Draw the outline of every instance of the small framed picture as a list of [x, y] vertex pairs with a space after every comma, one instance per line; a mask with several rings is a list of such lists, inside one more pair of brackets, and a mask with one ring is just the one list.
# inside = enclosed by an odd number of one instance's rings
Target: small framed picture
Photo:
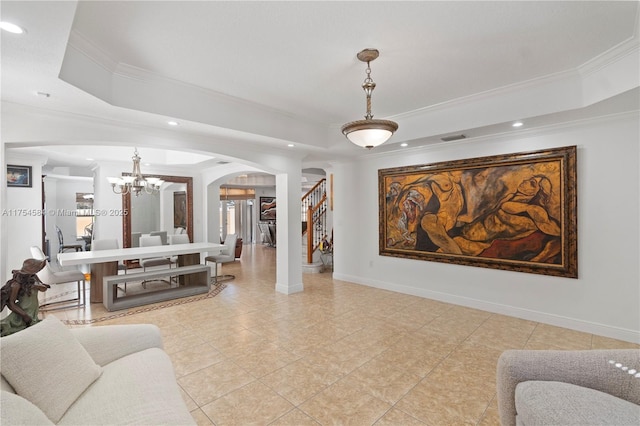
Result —
[[7, 165], [7, 187], [32, 187], [32, 166]]
[[276, 220], [276, 201], [275, 197], [259, 197], [260, 205], [260, 221], [271, 221]]

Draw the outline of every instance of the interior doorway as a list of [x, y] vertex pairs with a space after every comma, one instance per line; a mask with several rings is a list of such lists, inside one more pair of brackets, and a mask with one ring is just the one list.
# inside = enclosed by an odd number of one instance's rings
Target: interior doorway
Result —
[[229, 234], [237, 234], [238, 238], [242, 238], [244, 244], [253, 244], [255, 241], [255, 235], [254, 200], [251, 199], [247, 200], [220, 200], [220, 234], [221, 242]]

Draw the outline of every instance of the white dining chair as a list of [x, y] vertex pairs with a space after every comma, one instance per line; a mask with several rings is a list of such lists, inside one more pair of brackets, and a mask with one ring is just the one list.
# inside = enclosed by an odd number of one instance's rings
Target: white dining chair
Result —
[[[176, 262], [170, 258], [164, 257], [154, 257], [150, 258], [143, 258], [139, 259], [139, 263], [145, 272], [147, 267], [166, 266], [170, 268]], [[140, 247], [146, 247], [161, 246], [162, 242], [161, 238], [158, 234], [153, 236], [142, 236], [140, 239]], [[146, 288], [146, 279], [142, 284], [142, 288]], [[171, 286], [171, 281], [161, 280], [166, 282]]]
[[[77, 297], [70, 299], [65, 299], [53, 302], [48, 302], [40, 305], [40, 311], [56, 310], [60, 309], [77, 308], [82, 307], [86, 305], [86, 285], [85, 276], [80, 270], [56, 271], [53, 270], [46, 256], [39, 246], [31, 246], [30, 249], [32, 257], [39, 260], [46, 260], [45, 267], [36, 274], [39, 280], [43, 283], [51, 286], [56, 285], [75, 282], [77, 283]], [[69, 302], [77, 302], [72, 304]]]
[[162, 239], [161, 240], [162, 245], [167, 245], [167, 231], [152, 231], [151, 233], [150, 231], [150, 236], [158, 236]]
[[142, 235], [142, 233], [140, 232], [132, 232], [131, 235], [131, 247], [139, 247], [140, 245], [139, 241]]
[[178, 244], [189, 244], [190, 242], [189, 236], [186, 234], [175, 234], [177, 235], [173, 235], [169, 236], [169, 240], [171, 245]]
[[208, 262], [214, 262], [214, 284], [221, 280], [225, 280], [234, 279], [236, 276], [228, 274], [224, 275], [218, 275], [218, 263], [222, 264], [225, 263], [233, 262], [236, 260], [235, 255], [235, 250], [237, 239], [237, 234], [228, 234], [224, 242], [224, 247], [221, 251], [221, 253], [216, 255], [212, 255], [205, 257], [205, 264]]
[[65, 244], [64, 241], [64, 237], [61, 229], [56, 225], [55, 227], [59, 243], [59, 248], [58, 252], [61, 253], [65, 252], [67, 250], [73, 250], [76, 252], [83, 251], [83, 244], [77, 243], [69, 243]]
[[[94, 251], [114, 249], [119, 249], [118, 239], [101, 239], [93, 240], [92, 245], [92, 250]], [[127, 272], [127, 266], [123, 263], [119, 261], [117, 267], [118, 271], [123, 271], [125, 275]], [[125, 281], [124, 288], [117, 287], [126, 294], [127, 283]]]
[[[177, 234], [173, 235], [169, 235], [169, 241], [170, 245], [183, 244], [188, 244], [191, 242], [188, 235], [186, 234]], [[176, 263], [177, 265], [179, 262], [179, 256], [176, 255], [171, 257], [172, 262]], [[174, 277], [174, 281], [176, 281], [178, 277]]]

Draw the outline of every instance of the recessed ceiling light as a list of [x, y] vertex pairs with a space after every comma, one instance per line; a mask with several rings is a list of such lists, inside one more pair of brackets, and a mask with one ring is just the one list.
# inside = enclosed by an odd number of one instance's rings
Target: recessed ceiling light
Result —
[[23, 28], [17, 25], [10, 22], [2, 21], [0, 23], [0, 29], [1, 29], [14, 34], [22, 34], [26, 32]]
[[87, 161], [94, 161], [94, 159], [92, 158], [86, 158]]
[[408, 143], [401, 143], [400, 146], [403, 147], [407, 147], [408, 145]]
[[511, 125], [514, 127], [519, 127], [523, 126], [523, 122], [519, 121], [515, 122]]
[[294, 144], [289, 144], [286, 146], [290, 147], [294, 147]]
[[176, 121], [168, 121], [168, 123], [167, 121], [168, 125], [173, 126], [177, 126], [180, 124]]

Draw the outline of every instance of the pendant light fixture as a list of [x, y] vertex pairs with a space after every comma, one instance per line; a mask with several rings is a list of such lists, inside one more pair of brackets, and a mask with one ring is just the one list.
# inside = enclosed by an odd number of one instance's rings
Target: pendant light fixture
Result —
[[160, 188], [164, 181], [156, 177], [151, 177], [145, 178], [142, 174], [140, 168], [140, 162], [141, 158], [138, 154], [137, 148], [134, 148], [133, 165], [132, 173], [128, 175], [123, 174], [121, 177], [107, 177], [108, 180], [112, 187], [113, 192], [117, 194], [126, 194], [131, 193], [137, 196], [143, 191], [149, 194], [155, 194], [159, 193]]
[[371, 110], [371, 99], [372, 93], [376, 86], [375, 82], [371, 79], [371, 73], [370, 62], [376, 59], [379, 55], [378, 49], [365, 49], [357, 54], [357, 58], [361, 61], [367, 63], [366, 73], [366, 77], [362, 85], [366, 95], [366, 112], [365, 119], [350, 122], [342, 126], [342, 132], [350, 141], [359, 146], [369, 149], [380, 145], [387, 141], [398, 128], [398, 124], [389, 120], [384, 120], [374, 119]]

